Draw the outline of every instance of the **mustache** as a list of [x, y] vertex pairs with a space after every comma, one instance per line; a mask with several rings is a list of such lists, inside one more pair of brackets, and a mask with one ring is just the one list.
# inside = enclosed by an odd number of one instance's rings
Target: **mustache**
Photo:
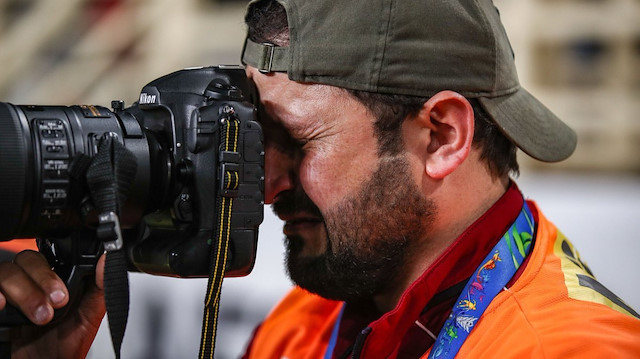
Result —
[[279, 216], [286, 216], [301, 212], [305, 212], [320, 218], [324, 218], [318, 207], [315, 204], [301, 188], [280, 193], [276, 201], [272, 205], [272, 209], [275, 214]]

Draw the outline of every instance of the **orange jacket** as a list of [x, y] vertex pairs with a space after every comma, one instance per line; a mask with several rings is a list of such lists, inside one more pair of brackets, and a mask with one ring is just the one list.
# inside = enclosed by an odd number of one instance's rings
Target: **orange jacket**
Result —
[[0, 250], [9, 251], [7, 252], [17, 253], [26, 249], [37, 251], [38, 249], [36, 243], [34, 239], [14, 239], [9, 241], [0, 242]]
[[[640, 358], [640, 320], [635, 312], [595, 280], [582, 263], [572, 245], [557, 228], [542, 215], [535, 205], [530, 202], [531, 209], [538, 212], [538, 220], [535, 244], [525, 269], [513, 285], [496, 296], [482, 316], [458, 353], [459, 358]], [[246, 357], [253, 359], [263, 358], [314, 359], [323, 357], [342, 303], [324, 299], [296, 287], [281, 301], [256, 332]], [[364, 358], [379, 358], [366, 339], [359, 357]]]

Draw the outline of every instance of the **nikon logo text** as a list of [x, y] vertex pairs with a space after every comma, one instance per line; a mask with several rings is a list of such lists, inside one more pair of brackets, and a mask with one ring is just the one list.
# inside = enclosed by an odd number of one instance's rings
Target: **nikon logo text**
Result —
[[156, 103], [156, 95], [152, 95], [145, 93], [141, 93], [139, 100], [139, 104], [151, 104]]

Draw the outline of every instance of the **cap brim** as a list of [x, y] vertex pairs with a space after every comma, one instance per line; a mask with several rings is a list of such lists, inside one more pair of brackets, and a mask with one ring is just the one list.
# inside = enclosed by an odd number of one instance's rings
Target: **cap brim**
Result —
[[520, 148], [523, 152], [536, 159], [547, 162], [556, 162], [566, 159], [574, 152], [577, 142], [577, 134], [531, 94], [522, 88], [509, 95], [489, 98], [480, 96], [478, 99], [484, 108], [506, 136]]

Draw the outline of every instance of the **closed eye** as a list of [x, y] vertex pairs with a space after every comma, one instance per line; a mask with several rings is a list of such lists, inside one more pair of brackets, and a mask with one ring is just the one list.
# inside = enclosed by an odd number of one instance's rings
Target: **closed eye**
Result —
[[306, 140], [300, 140], [293, 137], [288, 129], [280, 123], [274, 121], [269, 119], [261, 118], [265, 140], [265, 146], [271, 146], [279, 151], [283, 153], [292, 154], [295, 152], [301, 151], [308, 141]]

